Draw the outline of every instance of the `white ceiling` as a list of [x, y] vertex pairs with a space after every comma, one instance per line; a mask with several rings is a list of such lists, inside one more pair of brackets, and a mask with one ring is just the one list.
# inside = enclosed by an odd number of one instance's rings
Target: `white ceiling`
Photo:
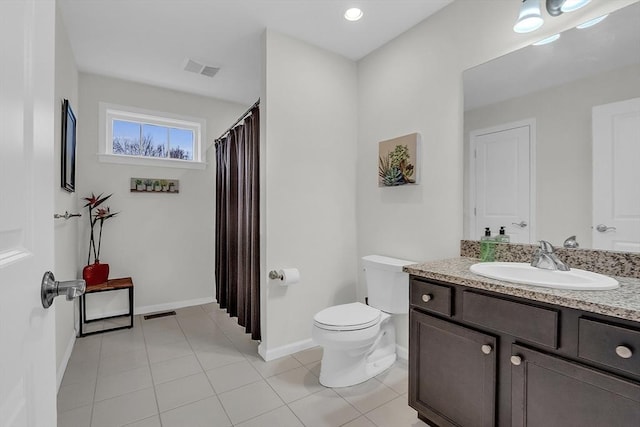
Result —
[[[247, 104], [253, 103], [260, 95], [261, 37], [266, 28], [288, 35], [352, 59], [357, 60], [389, 41], [454, 0], [58, 0], [79, 70], [95, 73]], [[219, 73], [213, 78], [183, 71], [187, 57], [204, 64], [221, 68]], [[354, 6], [360, 7], [365, 14], [359, 22], [348, 22], [343, 18], [344, 10]]]

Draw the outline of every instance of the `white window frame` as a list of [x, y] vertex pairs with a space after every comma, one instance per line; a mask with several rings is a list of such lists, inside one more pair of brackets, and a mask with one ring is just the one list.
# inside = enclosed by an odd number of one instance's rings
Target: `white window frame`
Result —
[[[135, 165], [195, 169], [206, 169], [206, 163], [206, 120], [202, 118], [192, 117], [113, 104], [99, 102], [99, 144], [98, 158], [100, 162]], [[189, 160], [126, 155], [113, 153], [113, 120], [118, 120], [192, 130], [194, 135], [193, 159]]]

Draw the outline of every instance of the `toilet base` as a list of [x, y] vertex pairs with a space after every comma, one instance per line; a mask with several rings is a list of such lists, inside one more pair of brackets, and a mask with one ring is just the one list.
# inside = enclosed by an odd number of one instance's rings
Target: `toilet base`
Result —
[[393, 365], [396, 359], [395, 330], [392, 322], [385, 322], [380, 334], [373, 345], [362, 348], [346, 350], [324, 346], [319, 381], [322, 385], [332, 388], [352, 386], [366, 381], [383, 372]]

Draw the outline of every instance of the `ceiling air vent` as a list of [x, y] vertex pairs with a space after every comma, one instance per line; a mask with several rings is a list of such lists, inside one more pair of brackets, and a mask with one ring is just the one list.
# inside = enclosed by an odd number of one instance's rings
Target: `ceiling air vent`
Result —
[[192, 59], [186, 59], [184, 66], [185, 71], [191, 72], [203, 75], [208, 77], [212, 77], [216, 75], [220, 68], [202, 64]]

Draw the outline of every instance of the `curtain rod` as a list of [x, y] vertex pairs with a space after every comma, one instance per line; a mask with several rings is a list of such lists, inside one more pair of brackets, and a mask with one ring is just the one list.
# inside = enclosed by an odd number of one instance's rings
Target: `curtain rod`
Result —
[[260, 104], [260, 99], [258, 99], [251, 107], [240, 116], [236, 122], [232, 125], [224, 132], [217, 138], [213, 141], [216, 143], [221, 140], [239, 123], [250, 114], [253, 109]]

